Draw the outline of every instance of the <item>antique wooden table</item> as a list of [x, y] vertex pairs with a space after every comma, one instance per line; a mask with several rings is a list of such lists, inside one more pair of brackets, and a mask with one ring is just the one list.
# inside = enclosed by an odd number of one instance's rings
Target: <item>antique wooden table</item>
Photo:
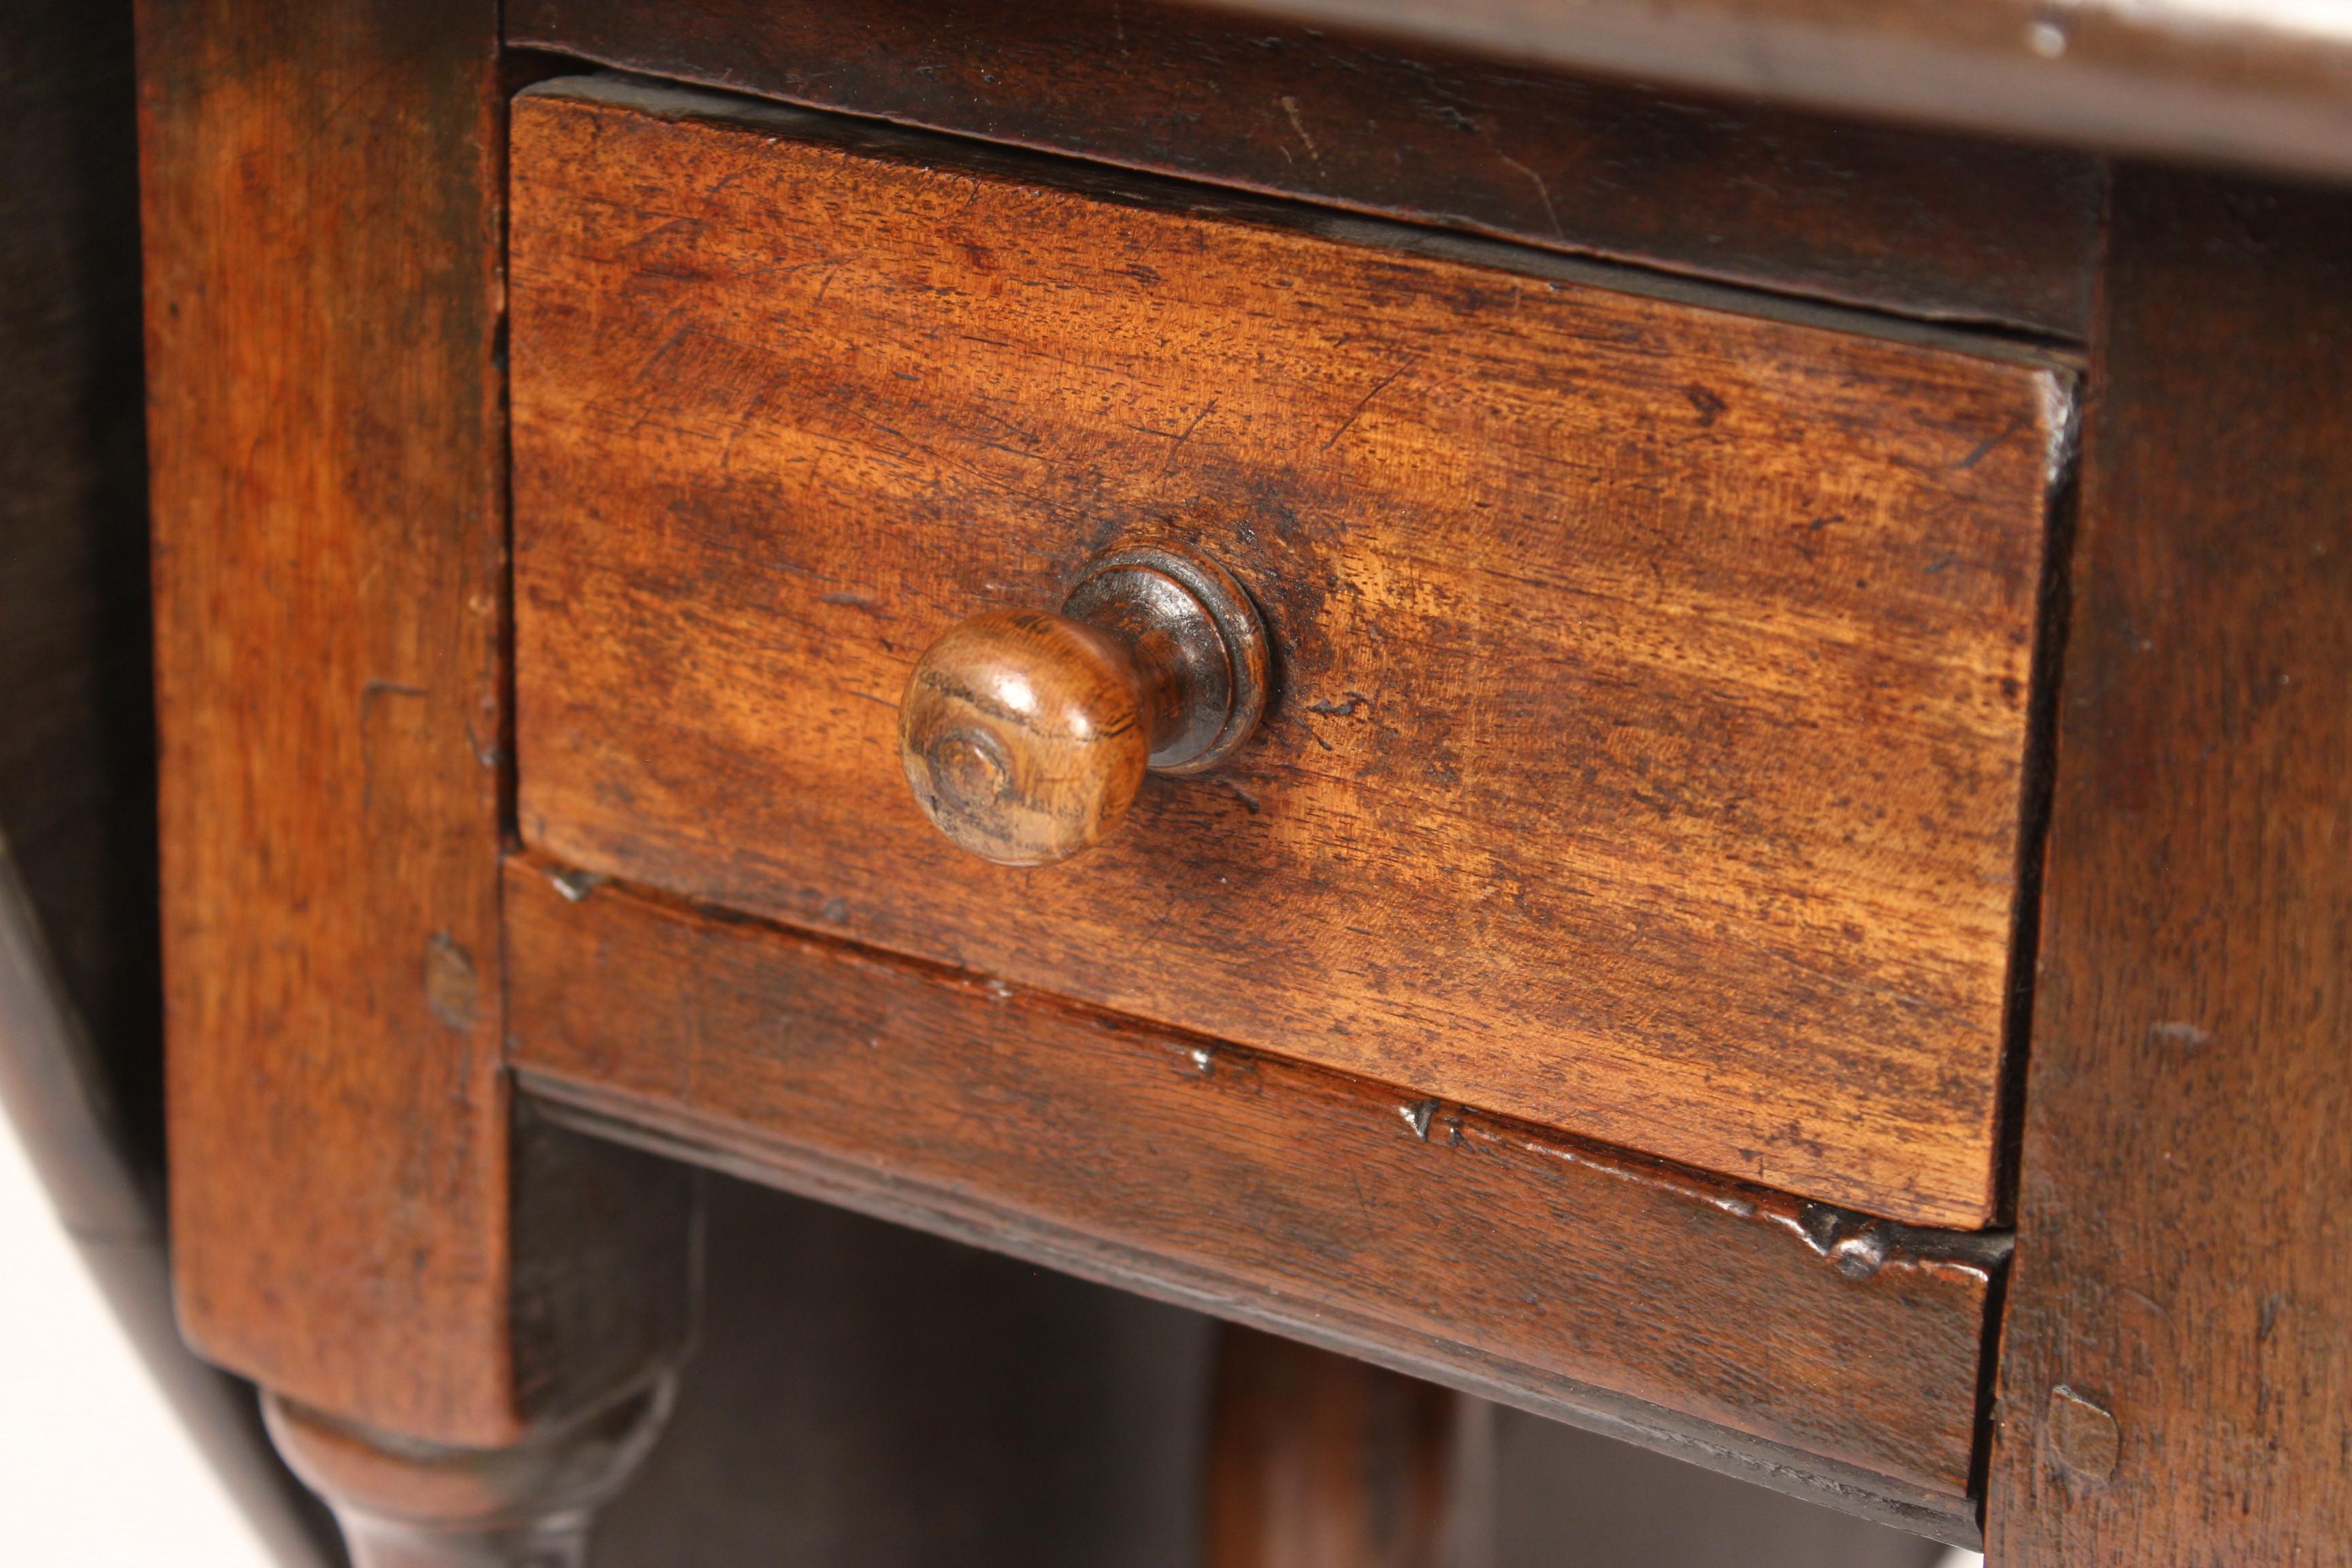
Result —
[[[694, 1321], [694, 1164], [722, 1169], [1192, 1306], [2030, 1563], [2339, 1563], [2352, 1552], [2352, 1280], [2339, 1231], [2352, 1158], [2352, 36], [2325, 16], [2220, 6], [1306, 0], [1242, 6], [804, 0], [147, 0], [140, 36], [175, 1283], [190, 1342], [268, 1388], [274, 1434], [370, 1564], [576, 1562], [593, 1510], [653, 1443]], [[1304, 1561], [1257, 1542], [1225, 1475], [1220, 1562]]]

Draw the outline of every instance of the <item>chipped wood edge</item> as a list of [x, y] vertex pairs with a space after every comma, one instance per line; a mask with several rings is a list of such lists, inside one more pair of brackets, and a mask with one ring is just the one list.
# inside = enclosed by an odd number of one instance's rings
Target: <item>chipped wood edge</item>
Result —
[[715, 1123], [544, 1071], [517, 1068], [518, 1089], [550, 1119], [571, 1129], [1188, 1309], [1314, 1344], [1696, 1464], [1705, 1468], [1950, 1544], [1980, 1551], [1982, 1537], [1975, 1501], [1942, 1495], [1519, 1363], [1353, 1311], [1275, 1299], [1214, 1269], [1182, 1263], [996, 1205], [969, 1192], [895, 1177], [817, 1151]]

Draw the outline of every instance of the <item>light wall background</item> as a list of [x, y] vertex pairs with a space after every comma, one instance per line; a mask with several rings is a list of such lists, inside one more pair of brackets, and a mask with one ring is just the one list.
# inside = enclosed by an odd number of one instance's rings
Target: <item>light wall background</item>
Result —
[[0, 1117], [0, 1561], [12, 1568], [268, 1568], [269, 1559], [152, 1384], [52, 1212], [5, 1115]]

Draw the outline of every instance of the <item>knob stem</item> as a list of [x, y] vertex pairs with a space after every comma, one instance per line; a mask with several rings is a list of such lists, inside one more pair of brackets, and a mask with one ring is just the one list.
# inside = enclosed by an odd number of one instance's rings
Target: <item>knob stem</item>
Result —
[[901, 707], [901, 760], [917, 799], [934, 824], [955, 843], [1000, 864], [1034, 865], [1066, 858], [1097, 842], [1123, 816], [1147, 769], [1188, 774], [1215, 766], [1248, 738], [1263, 711], [1268, 659], [1263, 626], [1246, 595], [1221, 566], [1181, 544], [1144, 542], [1122, 545], [1087, 563], [1055, 616], [1030, 611], [993, 611], [951, 626], [919, 660]]

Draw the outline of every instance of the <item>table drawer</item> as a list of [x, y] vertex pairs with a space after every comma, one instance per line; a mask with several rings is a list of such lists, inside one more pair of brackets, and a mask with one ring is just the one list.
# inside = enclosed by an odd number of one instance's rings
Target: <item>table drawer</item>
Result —
[[[518, 793], [526, 843], [578, 866], [1877, 1213], [1964, 1227], [1991, 1215], [2000, 1063], [2025, 802], [2032, 668], [2051, 486], [2068, 422], [2069, 377], [2020, 352], [1391, 227], [1136, 184], [719, 98], [594, 79], [544, 84], [515, 103], [511, 297]], [[1216, 556], [1257, 602], [1273, 651], [1273, 690], [1257, 733], [1217, 773], [1149, 779], [1120, 832], [1078, 859], [1016, 870], [956, 851], [919, 812], [899, 771], [897, 705], [917, 656], [949, 625], [989, 608], [1052, 608], [1081, 562], [1135, 529], [1179, 532]]]

